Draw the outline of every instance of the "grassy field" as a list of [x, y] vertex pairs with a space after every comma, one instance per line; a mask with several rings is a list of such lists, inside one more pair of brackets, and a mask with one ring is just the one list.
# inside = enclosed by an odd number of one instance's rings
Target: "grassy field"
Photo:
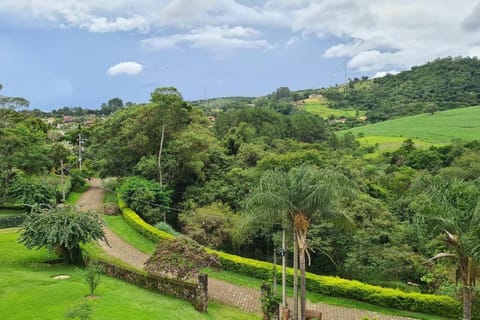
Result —
[[[42, 250], [35, 252], [29, 251], [16, 243], [16, 229], [2, 229], [0, 233], [0, 302], [1, 318], [12, 320], [35, 319], [39, 320], [62, 319], [65, 311], [88, 294], [88, 287], [83, 278], [83, 270], [70, 266], [62, 265], [50, 266], [42, 265], [32, 266], [26, 264], [42, 261], [51, 258], [46, 251]], [[92, 301], [94, 312], [94, 320], [123, 320], [136, 319], [140, 320], [161, 319], [238, 319], [243, 320], [260, 318], [258, 316], [245, 313], [233, 308], [213, 302], [209, 303], [208, 313], [198, 313], [190, 303], [137, 287], [113, 278], [103, 276], [95, 293], [100, 297]], [[65, 280], [56, 280], [52, 277], [65, 274], [71, 277]]]
[[[305, 100], [305, 105], [304, 107], [305, 111], [318, 115], [325, 119], [332, 115], [337, 118], [342, 116], [349, 117], [356, 117], [356, 110], [333, 109], [328, 107], [328, 101], [324, 98], [310, 98]], [[364, 111], [359, 112], [359, 116], [364, 115]]]
[[370, 144], [377, 144], [387, 147], [409, 138], [414, 139], [424, 145], [433, 144], [439, 145], [449, 143], [454, 139], [468, 141], [480, 138], [480, 106], [455, 109], [435, 113], [434, 115], [424, 114], [381, 122], [338, 132], [340, 135], [350, 131], [356, 136], [361, 133], [365, 137], [362, 139]]

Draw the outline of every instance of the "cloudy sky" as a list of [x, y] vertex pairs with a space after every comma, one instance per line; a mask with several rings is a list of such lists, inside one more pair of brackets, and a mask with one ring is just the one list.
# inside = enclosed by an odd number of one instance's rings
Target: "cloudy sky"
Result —
[[65, 106], [99, 107], [101, 103], [113, 97], [119, 97], [126, 101], [145, 102], [156, 87], [173, 86], [178, 88], [188, 100], [225, 96], [255, 96], [267, 94], [284, 85], [294, 89], [317, 88], [344, 82], [345, 72], [349, 78], [397, 72], [439, 57], [480, 55], [480, 1], [472, 0], [275, 0], [268, 1], [240, 0], [0, 0], [0, 82], [3, 86], [2, 95], [27, 97], [33, 107], [48, 110]]

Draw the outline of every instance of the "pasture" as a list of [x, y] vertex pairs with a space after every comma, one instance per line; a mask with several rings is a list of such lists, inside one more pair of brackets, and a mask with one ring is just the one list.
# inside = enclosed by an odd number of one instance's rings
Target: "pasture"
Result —
[[338, 132], [339, 136], [351, 131], [356, 136], [361, 136], [360, 141], [374, 146], [377, 142], [380, 148], [390, 149], [394, 145], [399, 144], [408, 138], [414, 140], [417, 146], [439, 145], [450, 143], [454, 140], [468, 141], [479, 139], [480, 135], [480, 106], [475, 106], [438, 112], [434, 114], [423, 114], [390, 120]]

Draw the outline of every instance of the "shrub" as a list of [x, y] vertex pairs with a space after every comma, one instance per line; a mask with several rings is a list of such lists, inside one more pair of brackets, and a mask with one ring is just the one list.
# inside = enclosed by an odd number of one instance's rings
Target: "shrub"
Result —
[[25, 218], [25, 215], [13, 215], [11, 216], [0, 216], [0, 229], [5, 228], [17, 227], [21, 225], [23, 222]]
[[41, 205], [51, 206], [55, 205], [56, 201], [56, 189], [51, 185], [45, 183], [41, 180], [33, 177], [17, 176], [13, 182], [8, 188], [7, 191], [8, 195], [14, 198], [18, 202], [25, 206], [30, 208]]
[[213, 266], [215, 267], [220, 265], [215, 255], [207, 253], [204, 249], [205, 248], [194, 241], [184, 237], [178, 237], [159, 242], [155, 251], [154, 252], [145, 263], [145, 270], [152, 273], [169, 274], [173, 275], [177, 281], [184, 281], [190, 278], [195, 274], [199, 272], [201, 268]]
[[102, 227], [102, 219], [94, 212], [77, 212], [74, 206], [66, 206], [45, 210], [38, 210], [28, 214], [20, 230], [20, 236], [18, 241], [23, 244], [29, 249], [45, 247], [51, 251], [55, 251], [69, 262], [81, 262], [81, 256], [80, 245], [94, 240], [105, 239]]

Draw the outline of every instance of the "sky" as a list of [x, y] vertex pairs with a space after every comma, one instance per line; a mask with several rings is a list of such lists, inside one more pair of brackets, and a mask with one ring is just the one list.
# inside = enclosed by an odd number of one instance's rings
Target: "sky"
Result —
[[3, 95], [24, 97], [30, 101], [30, 107], [48, 110], [69, 106], [96, 108], [113, 97], [138, 103], [147, 102], [155, 87], [174, 86], [189, 100], [229, 96], [259, 96], [268, 94], [285, 85], [292, 90], [326, 87], [345, 82], [345, 76], [351, 78], [364, 76], [375, 77], [408, 69], [440, 57], [480, 56], [480, 1], [474, 0], [231, 0], [0, 0], [0, 82]]

